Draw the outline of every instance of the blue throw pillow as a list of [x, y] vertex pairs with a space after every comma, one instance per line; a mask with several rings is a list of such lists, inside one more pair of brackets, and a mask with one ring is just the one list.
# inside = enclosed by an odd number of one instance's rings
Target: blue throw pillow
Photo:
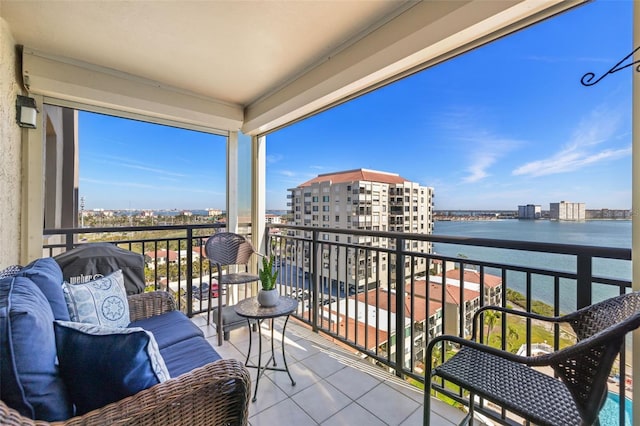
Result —
[[57, 263], [53, 258], [41, 258], [34, 261], [20, 270], [15, 276], [27, 277], [37, 285], [45, 296], [49, 303], [55, 319], [69, 321], [70, 319], [68, 309], [64, 297], [62, 289], [63, 278], [61, 269]]
[[106, 276], [86, 283], [76, 284], [63, 283], [62, 289], [71, 321], [87, 323], [117, 328], [126, 328], [130, 321], [129, 308], [122, 271], [118, 270]]
[[73, 416], [73, 408], [69, 400], [65, 386], [56, 366], [56, 348], [53, 325], [54, 318], [50, 307], [44, 295], [32, 281], [24, 277], [0, 278], [0, 398], [9, 406], [29, 418], [50, 421], [65, 420]]
[[77, 414], [82, 415], [90, 411], [120, 400], [169, 379], [169, 373], [152, 334], [140, 328], [117, 329], [82, 323], [55, 321], [54, 325], [57, 350], [61, 374], [68, 387], [71, 400], [76, 406]]

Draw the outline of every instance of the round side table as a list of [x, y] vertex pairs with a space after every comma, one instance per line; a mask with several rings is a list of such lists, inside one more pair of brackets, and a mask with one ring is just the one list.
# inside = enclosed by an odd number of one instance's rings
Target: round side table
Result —
[[[285, 351], [285, 333], [290, 315], [297, 309], [298, 301], [290, 297], [280, 296], [277, 305], [272, 307], [262, 307], [258, 302], [256, 297], [252, 297], [239, 301], [234, 307], [237, 314], [242, 317], [246, 318], [249, 329], [249, 346], [245, 366], [258, 369], [254, 394], [251, 402], [256, 402], [259, 382], [261, 377], [266, 370], [282, 371], [286, 371], [290, 379], [293, 387], [295, 383], [288, 368]], [[273, 320], [278, 317], [286, 316], [282, 332], [282, 353], [284, 364], [284, 368], [278, 368], [275, 357], [274, 344], [274, 333]], [[266, 319], [271, 319], [271, 356], [264, 366], [262, 364], [262, 334], [260, 324]], [[259, 343], [258, 365], [249, 363], [252, 345], [251, 332], [251, 319], [258, 321]]]

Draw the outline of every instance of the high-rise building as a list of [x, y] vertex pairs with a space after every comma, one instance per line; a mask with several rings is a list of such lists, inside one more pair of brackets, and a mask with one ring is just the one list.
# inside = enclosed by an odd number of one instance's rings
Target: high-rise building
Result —
[[[320, 175], [290, 190], [291, 213], [294, 225], [349, 230], [386, 231], [429, 234], [433, 231], [433, 189], [408, 180], [396, 174], [363, 169], [358, 169]], [[395, 283], [395, 256], [382, 252], [373, 253], [362, 248], [332, 246], [324, 244], [320, 260], [322, 267], [322, 281], [325, 286], [336, 284], [342, 289], [358, 287], [388, 287], [389, 276], [393, 287]], [[320, 232], [319, 241], [394, 249], [395, 240], [372, 235], [350, 235], [329, 232]], [[431, 243], [406, 239], [405, 248], [415, 252], [431, 253]], [[410, 259], [405, 261], [405, 276], [426, 271], [427, 263], [424, 259], [415, 259], [412, 271]], [[298, 265], [310, 263], [310, 249], [303, 248], [297, 250]], [[294, 231], [299, 236], [311, 237], [311, 231]]]
[[526, 205], [518, 205], [518, 219], [540, 219], [542, 215], [541, 206], [539, 205], [528, 204]]
[[558, 203], [550, 203], [550, 220], [571, 221], [583, 221], [586, 219], [585, 208], [585, 203], [576, 203], [562, 201]]

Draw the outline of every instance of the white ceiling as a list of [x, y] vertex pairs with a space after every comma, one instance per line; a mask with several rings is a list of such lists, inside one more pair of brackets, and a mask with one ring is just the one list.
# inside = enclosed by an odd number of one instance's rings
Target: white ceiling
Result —
[[[235, 119], [220, 125], [231, 130], [241, 129], [250, 134], [266, 132], [428, 65], [578, 4], [583, 1], [533, 0], [386, 1], [381, 0], [233, 1], [154, 1], [0, 0], [0, 16], [7, 22], [16, 43], [54, 57], [69, 58], [198, 96], [236, 109]], [[111, 100], [108, 105], [126, 110], [126, 101]], [[74, 97], [68, 98], [90, 104], [100, 100]], [[64, 98], [66, 88], [59, 88], [54, 95]], [[153, 107], [146, 107], [149, 115], [154, 115]], [[139, 112], [147, 111], [140, 107], [132, 108]]]

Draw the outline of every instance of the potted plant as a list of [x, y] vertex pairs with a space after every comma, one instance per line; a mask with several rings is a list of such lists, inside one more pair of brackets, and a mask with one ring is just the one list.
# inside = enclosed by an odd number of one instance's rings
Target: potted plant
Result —
[[262, 288], [259, 290], [257, 298], [260, 305], [264, 307], [272, 307], [278, 304], [279, 298], [279, 294], [276, 288], [276, 281], [279, 271], [274, 268], [274, 257], [272, 254], [267, 261], [267, 257], [263, 257], [262, 262], [262, 268], [259, 273]]

